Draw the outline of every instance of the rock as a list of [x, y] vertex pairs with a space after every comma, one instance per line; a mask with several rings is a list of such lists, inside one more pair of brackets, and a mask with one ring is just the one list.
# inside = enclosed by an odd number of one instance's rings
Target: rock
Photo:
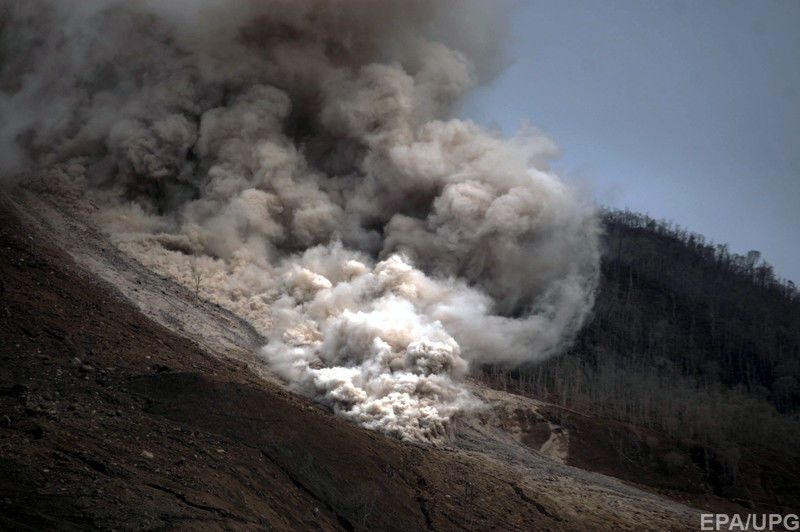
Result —
[[44, 435], [44, 431], [41, 425], [34, 422], [27, 421], [22, 423], [19, 427], [23, 432], [33, 437], [33, 439], [41, 439]]
[[94, 368], [90, 365], [86, 364], [82, 364], [84, 365], [81, 365], [80, 370], [81, 372], [88, 373], [94, 372]]
[[147, 450], [143, 450], [141, 453], [141, 456], [148, 459], [152, 459], [154, 458], [154, 454], [151, 452]]
[[78, 367], [82, 366], [82, 362], [80, 358], [76, 357], [75, 357], [71, 359], [71, 364], [76, 367]]

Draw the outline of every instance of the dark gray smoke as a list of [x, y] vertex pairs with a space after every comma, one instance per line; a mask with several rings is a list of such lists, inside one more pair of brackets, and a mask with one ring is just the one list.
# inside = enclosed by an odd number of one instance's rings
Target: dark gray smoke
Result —
[[532, 130], [506, 140], [467, 121], [447, 118], [466, 91], [498, 70], [503, 19], [495, 3], [368, 0], [232, 1], [13, 1], [2, 3], [1, 167], [5, 175], [46, 175], [49, 182], [66, 184], [102, 206], [94, 217], [119, 245], [148, 266], [190, 286], [199, 280], [201, 294], [248, 318], [269, 340], [262, 353], [273, 368], [299, 389], [331, 405], [337, 412], [366, 426], [411, 439], [439, 438], [452, 414], [474, 402], [459, 382], [469, 363], [538, 361], [559, 351], [573, 336], [592, 307], [598, 264], [597, 229], [593, 208], [546, 168], [556, 149], [550, 141]]

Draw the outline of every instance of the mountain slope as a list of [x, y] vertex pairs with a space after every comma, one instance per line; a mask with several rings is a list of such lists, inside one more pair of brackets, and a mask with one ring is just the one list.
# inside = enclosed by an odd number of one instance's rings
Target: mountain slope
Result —
[[703, 237], [631, 212], [607, 212], [604, 217], [606, 251], [602, 263], [602, 276], [593, 317], [568, 353], [534, 367], [514, 369], [486, 368], [485, 380], [533, 397], [550, 401], [584, 414], [563, 419], [562, 411], [552, 413], [557, 421], [572, 427], [574, 444], [571, 463], [668, 491], [680, 499], [703, 505], [716, 495], [745, 507], [792, 510], [800, 506], [800, 458], [796, 443], [800, 435], [800, 387], [800, 298], [793, 284], [776, 279], [770, 266], [755, 251], [743, 256], [730, 253], [726, 246], [707, 243]]
[[[358, 428], [256, 374], [234, 356], [214, 354], [146, 317], [119, 292], [57, 247], [59, 232], [41, 230], [29, 213], [43, 214], [44, 209], [19, 211], [6, 199], [0, 209], [2, 268], [2, 386], [2, 476], [3, 528], [175, 528], [378, 529], [501, 529], [690, 528], [697, 518], [692, 510], [599, 475], [586, 474], [512, 442], [490, 441], [492, 430], [478, 421], [464, 422], [485, 431], [462, 437], [466, 445], [441, 448], [405, 443]], [[191, 303], [193, 295], [177, 286], [171, 294], [164, 285], [164, 304], [180, 296]], [[119, 275], [135, 275], [120, 265]]]

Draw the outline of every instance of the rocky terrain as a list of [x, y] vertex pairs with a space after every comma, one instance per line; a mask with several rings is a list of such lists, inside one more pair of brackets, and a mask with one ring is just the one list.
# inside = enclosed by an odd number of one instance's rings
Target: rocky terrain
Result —
[[484, 409], [456, 421], [448, 444], [439, 446], [403, 443], [336, 418], [325, 408], [284, 388], [251, 353], [260, 338], [242, 321], [125, 258], [77, 218], [58, 209], [42, 196], [17, 190], [3, 197], [0, 215], [2, 372], [0, 376], [1, 434], [0, 527], [14, 529], [118, 529], [185, 528], [222, 529], [450, 529], [545, 530], [608, 528], [629, 529], [692, 529], [697, 522], [697, 511], [614, 479], [565, 465], [568, 433], [539, 414], [537, 402], [474, 385], [475, 392], [488, 403]]

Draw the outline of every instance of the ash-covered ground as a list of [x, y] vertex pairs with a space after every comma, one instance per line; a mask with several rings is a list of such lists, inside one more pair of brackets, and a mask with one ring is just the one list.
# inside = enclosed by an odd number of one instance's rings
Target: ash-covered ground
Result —
[[98, 233], [38, 194], [19, 191], [2, 199], [0, 242], [2, 273], [2, 423], [0, 504], [3, 527], [15, 529], [140, 529], [163, 528], [242, 529], [488, 529], [693, 529], [698, 518], [695, 510], [607, 477], [563, 465], [567, 434], [541, 416], [538, 402], [469, 385], [487, 406], [454, 422], [445, 445], [405, 442], [362, 428], [278, 384], [252, 349], [261, 339], [251, 327], [220, 307], [199, 300], [192, 291], [154, 274], [115, 249]]

